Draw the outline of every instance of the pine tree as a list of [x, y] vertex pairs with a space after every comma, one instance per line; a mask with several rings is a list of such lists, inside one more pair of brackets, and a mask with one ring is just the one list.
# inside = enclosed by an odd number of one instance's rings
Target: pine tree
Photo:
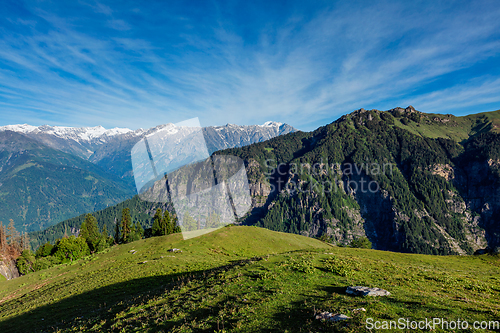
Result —
[[212, 212], [208, 217], [207, 219], [206, 228], [217, 228], [221, 226], [220, 216], [214, 212]]
[[139, 224], [141, 223], [137, 222], [136, 229], [137, 234], [139, 235], [139, 239], [143, 239], [142, 238], [144, 235], [144, 228]]
[[99, 243], [101, 236], [99, 232], [96, 219], [93, 215], [89, 213], [90, 214], [86, 214], [85, 219], [81, 226], [79, 237], [81, 237], [85, 239], [91, 251], [95, 253], [98, 242]]
[[21, 252], [20, 243], [20, 237], [19, 233], [15, 228], [13, 219], [9, 219], [9, 224], [7, 228], [7, 233], [6, 238], [10, 247], [19, 253]]
[[0, 222], [0, 256], [6, 254], [7, 246], [7, 232], [4, 225], [3, 224], [1, 220]]
[[162, 229], [163, 235], [167, 235], [171, 234], [173, 230], [170, 230], [174, 228], [171, 228], [171, 218], [170, 214], [168, 210], [165, 210], [163, 221]]
[[121, 237], [120, 232], [120, 226], [118, 222], [116, 220], [115, 227], [114, 240], [115, 244], [119, 244], [120, 242]]
[[107, 226], [104, 224], [101, 234], [101, 241], [99, 242], [104, 242], [106, 248], [112, 245], [113, 241], [108, 232]]
[[175, 214], [174, 213], [171, 217], [172, 234], [173, 233], [178, 233], [182, 232], [182, 231], [178, 223], [177, 215]]
[[121, 231], [121, 243], [125, 243], [129, 242], [129, 237], [131, 232], [132, 226], [132, 222], [129, 208], [124, 208], [122, 212], [122, 219], [120, 227]]
[[109, 237], [109, 235], [108, 230], [106, 225], [104, 224], [101, 234], [102, 237], [107, 240]]
[[78, 236], [84, 238], [84, 239], [88, 239], [89, 238], [89, 234], [86, 221], [85, 221], [81, 224], [80, 229]]
[[20, 247], [21, 245], [21, 251], [28, 250], [30, 250], [30, 242], [28, 234], [25, 232], [23, 232], [21, 236]]
[[152, 228], [152, 232], [153, 236], [161, 236], [162, 234], [162, 226], [164, 218], [163, 218], [161, 209], [159, 207], [156, 211], [156, 212], [153, 219], [154, 219]]

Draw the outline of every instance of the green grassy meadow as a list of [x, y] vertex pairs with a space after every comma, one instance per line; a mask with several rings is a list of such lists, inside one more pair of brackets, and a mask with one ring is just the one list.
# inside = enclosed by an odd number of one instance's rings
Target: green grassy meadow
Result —
[[420, 122], [411, 121], [406, 125], [401, 122], [401, 118], [395, 118], [395, 125], [409, 131], [414, 134], [424, 137], [433, 138], [447, 138], [458, 142], [462, 142], [467, 139], [472, 135], [490, 131], [496, 133], [500, 133], [500, 110], [481, 113], [458, 117], [450, 115], [436, 114], [429, 114], [423, 113]]
[[[366, 319], [386, 320], [404, 318], [419, 320], [426, 318], [466, 319], [470, 322], [500, 320], [500, 259], [496, 256], [431, 256], [337, 247], [303, 236], [275, 232], [255, 227], [226, 227], [209, 234], [183, 241], [180, 234], [151, 238], [110, 248], [107, 252], [8, 281], [0, 281], [0, 332], [253, 332], [364, 332]], [[357, 297], [346, 295], [345, 290], [350, 284], [384, 288], [392, 293], [387, 297]], [[353, 319], [335, 323], [314, 320], [314, 315], [322, 311], [346, 314]], [[172, 248], [180, 248], [182, 252], [167, 252]], [[363, 307], [367, 312], [354, 310]]]

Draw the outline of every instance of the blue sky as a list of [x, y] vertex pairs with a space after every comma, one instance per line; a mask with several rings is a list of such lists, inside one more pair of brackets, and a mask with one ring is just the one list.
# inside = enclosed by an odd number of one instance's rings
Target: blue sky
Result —
[[242, 124], [261, 124], [268, 120], [286, 122], [301, 130], [312, 130], [358, 108], [386, 110], [395, 107], [412, 105], [420, 111], [460, 115], [500, 109], [500, 1], [490, 1], [259, 1], [59, 1], [3, 1], [0, 22], [0, 125], [27, 123], [34, 125], [92, 126], [142, 128], [199, 117], [202, 125]]

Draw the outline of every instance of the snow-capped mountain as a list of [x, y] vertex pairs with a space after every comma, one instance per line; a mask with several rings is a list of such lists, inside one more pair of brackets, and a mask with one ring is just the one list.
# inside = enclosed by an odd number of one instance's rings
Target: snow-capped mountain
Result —
[[[90, 127], [65, 127], [44, 125], [39, 127], [26, 124], [18, 125], [9, 125], [0, 127], [0, 131], [13, 131], [29, 137], [51, 148], [80, 157], [100, 166], [106, 171], [118, 176], [133, 184], [133, 178], [131, 162], [131, 149], [141, 138], [150, 136], [162, 131], [173, 133], [181, 129], [170, 123], [161, 125], [148, 129], [141, 129], [133, 130], [126, 128], [120, 128], [106, 129], [102, 126]], [[268, 121], [261, 125], [240, 126], [232, 124], [221, 126], [203, 127], [203, 133], [209, 153], [222, 149], [245, 146], [257, 142], [265, 141], [274, 137], [296, 131], [292, 126], [278, 122]]]
[[211, 153], [218, 150], [245, 146], [253, 143], [265, 141], [277, 136], [297, 131], [296, 129], [289, 125], [277, 122], [268, 121], [261, 125], [239, 126], [240, 125], [228, 124], [223, 126], [205, 127], [204, 132], [205, 138], [209, 152]]
[[21, 124], [19, 125], [9, 125], [0, 127], [0, 131], [8, 130], [29, 135], [46, 134], [65, 139], [71, 139], [77, 141], [85, 141], [89, 142], [96, 139], [105, 140], [105, 138], [127, 133], [132, 132], [132, 130], [125, 128], [120, 128], [106, 129], [102, 126], [90, 127], [84, 127], [78, 128], [74, 127], [52, 126], [47, 125], [39, 126], [34, 126], [26, 124]]

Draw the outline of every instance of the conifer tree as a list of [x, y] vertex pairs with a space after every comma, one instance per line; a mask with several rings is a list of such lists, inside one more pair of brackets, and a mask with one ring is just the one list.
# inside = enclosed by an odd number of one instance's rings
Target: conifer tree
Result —
[[85, 221], [82, 223], [79, 236], [85, 239], [88, 245], [91, 252], [95, 252], [98, 244], [100, 240], [101, 236], [99, 232], [96, 219], [91, 213], [85, 215]]
[[172, 234], [173, 233], [178, 233], [182, 232], [182, 231], [178, 223], [177, 215], [175, 214], [174, 213], [171, 217]]
[[121, 237], [120, 236], [120, 226], [118, 222], [116, 220], [115, 227], [114, 240], [115, 244], [119, 244], [120, 242]]
[[101, 233], [101, 237], [109, 244], [109, 238], [110, 238], [107, 227], [104, 223], [104, 225]]
[[0, 223], [0, 255], [5, 254], [6, 254], [7, 246], [7, 232], [4, 225], [3, 224], [1, 220]]
[[164, 216], [163, 219], [163, 224], [162, 229], [163, 235], [168, 235], [172, 233], [173, 231], [171, 227], [171, 223], [172, 223], [170, 214], [168, 210], [165, 210]]
[[86, 221], [85, 221], [81, 224], [80, 229], [78, 236], [84, 238], [84, 239], [88, 239], [89, 237], [89, 235], [87, 227]]
[[153, 219], [154, 219], [152, 228], [152, 232], [153, 236], [161, 236], [162, 234], [162, 229], [163, 219], [162, 212], [160, 208], [159, 207], [156, 211], [156, 212]]
[[30, 242], [28, 234], [25, 232], [23, 232], [20, 239], [20, 243], [21, 251], [28, 250], [30, 250]]
[[120, 227], [121, 231], [121, 243], [125, 243], [129, 242], [129, 237], [131, 232], [132, 226], [132, 222], [129, 208], [124, 208], [122, 212], [122, 218]]
[[7, 228], [7, 232], [6, 237], [7, 241], [11, 248], [11, 250], [17, 251], [18, 253], [22, 252], [20, 246], [20, 237], [19, 233], [15, 228], [13, 219], [9, 219], [9, 224]]

